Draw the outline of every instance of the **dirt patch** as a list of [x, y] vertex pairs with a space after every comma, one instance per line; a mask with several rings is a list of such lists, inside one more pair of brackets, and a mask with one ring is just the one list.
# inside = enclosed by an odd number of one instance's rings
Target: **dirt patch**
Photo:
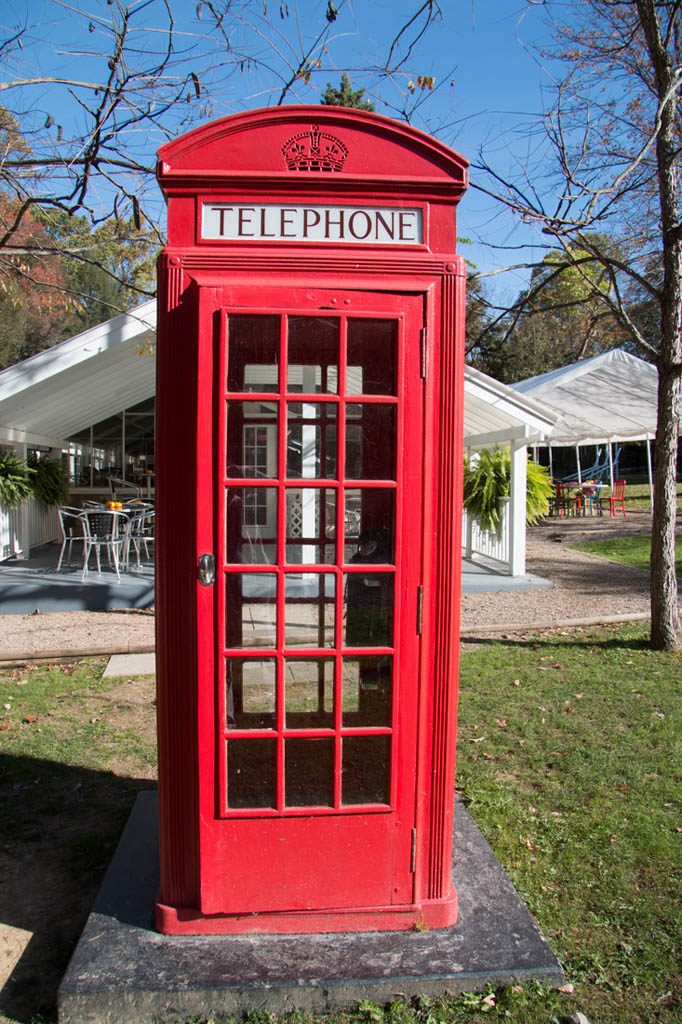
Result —
[[[110, 727], [118, 732], [124, 732], [133, 728], [143, 743], [155, 748], [156, 742], [156, 720], [154, 711], [156, 703], [156, 682], [154, 677], [145, 676], [134, 679], [127, 679], [115, 685], [104, 694], [100, 700], [100, 711], [103, 719]], [[147, 777], [155, 777], [155, 772]]]

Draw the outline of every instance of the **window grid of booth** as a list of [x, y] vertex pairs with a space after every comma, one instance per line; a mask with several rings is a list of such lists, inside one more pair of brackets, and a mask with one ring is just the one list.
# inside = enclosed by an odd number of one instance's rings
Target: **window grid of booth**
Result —
[[220, 433], [223, 482], [219, 518], [219, 619], [224, 630], [223, 657], [219, 666], [220, 709], [219, 806], [222, 815], [235, 816], [385, 812], [396, 803], [393, 745], [399, 693], [395, 653], [399, 647], [400, 537], [402, 422], [402, 317], [329, 312], [321, 314], [222, 312]]

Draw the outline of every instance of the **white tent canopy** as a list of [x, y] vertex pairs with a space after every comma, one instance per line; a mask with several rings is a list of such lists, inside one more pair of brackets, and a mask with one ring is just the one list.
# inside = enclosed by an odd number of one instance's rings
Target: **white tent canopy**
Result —
[[[153, 353], [139, 354], [155, 339], [156, 301], [152, 300], [0, 372], [0, 441], [55, 444], [93, 423], [153, 396], [155, 392], [155, 358]], [[529, 397], [518, 395], [507, 386], [470, 367], [465, 367], [464, 431], [466, 445], [471, 447], [509, 443], [512, 439], [535, 444], [548, 436], [557, 415]]]
[[551, 408], [560, 415], [548, 441], [552, 446], [587, 445], [618, 441], [648, 440], [656, 434], [658, 373], [656, 367], [620, 349], [616, 349], [557, 370], [530, 378], [513, 385], [514, 390]]
[[658, 372], [656, 367], [620, 349], [614, 349], [603, 354], [514, 384], [514, 389], [524, 396], [538, 400], [560, 415], [548, 441], [551, 469], [551, 446], [576, 446], [577, 479], [581, 482], [580, 445], [608, 444], [611, 487], [614, 481], [612, 442], [646, 440], [649, 479], [653, 509], [653, 487], [650, 440], [655, 437], [657, 422]]

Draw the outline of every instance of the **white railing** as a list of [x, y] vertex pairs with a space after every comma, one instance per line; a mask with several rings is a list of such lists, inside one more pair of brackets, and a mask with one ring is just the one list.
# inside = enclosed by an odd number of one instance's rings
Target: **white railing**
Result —
[[22, 515], [21, 508], [9, 509], [0, 503], [0, 561], [12, 557], [20, 553], [21, 549], [19, 538]]
[[477, 520], [463, 512], [462, 544], [464, 557], [468, 559], [482, 557], [500, 563], [499, 570], [511, 574], [511, 521], [509, 500], [505, 500], [502, 504], [501, 513], [501, 527], [499, 532], [482, 530]]
[[29, 498], [17, 508], [9, 509], [0, 503], [0, 560], [18, 556], [28, 557], [30, 548], [56, 540], [61, 536], [58, 511], [53, 507], [46, 510], [35, 498]]

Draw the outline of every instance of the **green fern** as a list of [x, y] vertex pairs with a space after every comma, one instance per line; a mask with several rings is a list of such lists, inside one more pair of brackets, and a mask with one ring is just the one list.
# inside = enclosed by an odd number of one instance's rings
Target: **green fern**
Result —
[[547, 514], [549, 501], [555, 492], [548, 468], [538, 464], [529, 457], [527, 467], [526, 518], [527, 524], [532, 525]]
[[32, 477], [33, 471], [12, 449], [0, 453], [0, 504], [10, 509], [16, 508], [27, 498], [32, 494]]
[[[502, 518], [502, 501], [510, 496], [511, 462], [509, 452], [496, 447], [492, 450], [484, 449], [477, 452], [475, 458], [464, 461], [464, 480], [463, 501], [465, 512], [478, 522], [482, 530], [500, 533]], [[536, 464], [529, 458], [527, 470], [526, 523], [533, 524], [546, 513], [550, 495], [554, 493], [547, 469]]]
[[34, 455], [30, 455], [27, 461], [34, 474], [32, 481], [32, 487], [34, 496], [46, 509], [53, 506], [63, 505], [68, 502], [69, 494], [68, 476], [64, 467], [61, 462], [45, 457], [39, 459]]

